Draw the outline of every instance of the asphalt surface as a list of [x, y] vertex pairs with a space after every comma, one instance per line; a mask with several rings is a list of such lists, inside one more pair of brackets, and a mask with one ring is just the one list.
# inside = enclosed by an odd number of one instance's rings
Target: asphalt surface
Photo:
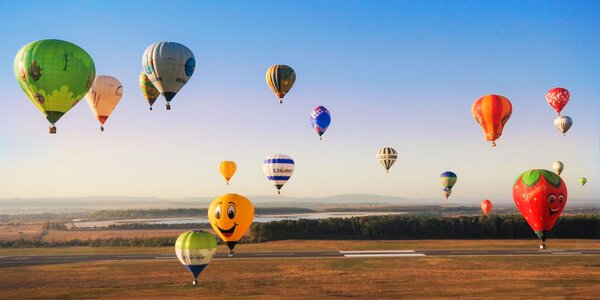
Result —
[[[545, 250], [391, 250], [349, 251], [325, 251], [303, 252], [241, 252], [237, 253], [232, 257], [228, 257], [226, 253], [217, 253], [214, 258], [219, 260], [224, 259], [291, 259], [314, 258], [357, 258], [376, 257], [403, 258], [437, 256], [556, 256], [595, 255], [600, 255], [600, 249], [563, 250], [555, 249], [549, 249]], [[109, 254], [105, 255], [56, 255], [48, 256], [44, 255], [20, 256], [0, 256], [0, 268], [40, 265], [72, 263], [95, 261], [126, 260], [174, 260], [178, 258], [173, 254]]]

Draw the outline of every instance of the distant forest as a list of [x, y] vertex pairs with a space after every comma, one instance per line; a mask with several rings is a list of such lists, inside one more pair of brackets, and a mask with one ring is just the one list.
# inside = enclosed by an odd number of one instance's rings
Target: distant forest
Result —
[[[535, 237], [534, 233], [521, 215], [468, 216], [454, 217], [408, 216], [390, 215], [383, 216], [344, 218], [336, 218], [317, 220], [302, 219], [298, 220], [287, 220], [265, 223], [255, 223], [247, 237], [248, 241], [257, 242], [292, 239], [332, 239], [343, 240], [362, 239], [385, 240], [408, 239], [522, 239]], [[600, 215], [577, 215], [560, 217], [548, 238], [572, 238], [595, 239], [600, 238]]]

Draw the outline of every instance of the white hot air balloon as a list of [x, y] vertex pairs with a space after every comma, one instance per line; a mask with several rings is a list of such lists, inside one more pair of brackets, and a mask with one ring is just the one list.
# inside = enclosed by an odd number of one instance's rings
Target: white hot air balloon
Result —
[[560, 161], [555, 161], [552, 166], [555, 171], [558, 175], [562, 175], [561, 174], [564, 168], [564, 164]]
[[90, 89], [85, 97], [92, 111], [97, 119], [101, 124], [100, 130], [104, 132], [104, 125], [106, 121], [119, 102], [123, 94], [123, 88], [121, 82], [117, 79], [113, 77], [105, 75], [101, 75], [96, 77]]
[[170, 102], [184, 85], [188, 82], [195, 70], [195, 59], [193, 53], [185, 46], [181, 44], [173, 42], [159, 42], [149, 46], [145, 51], [142, 58], [142, 66], [148, 77], [157, 90], [163, 95], [167, 102], [166, 107], [170, 111]]
[[565, 135], [565, 134], [571, 127], [573, 123], [573, 119], [567, 116], [560, 116], [554, 120], [554, 126]]
[[289, 179], [292, 175], [294, 171], [295, 164], [292, 158], [286, 155], [280, 154], [275, 154], [270, 156], [269, 156], [264, 160], [263, 167], [263, 171], [268, 180], [274, 185], [277, 189], [278, 194], [280, 194], [280, 190], [283, 186]]
[[384, 167], [389, 174], [389, 170], [396, 161], [397, 159], [397, 151], [394, 149], [390, 147], [382, 147], [378, 152], [377, 156], [376, 156], [378, 160]]

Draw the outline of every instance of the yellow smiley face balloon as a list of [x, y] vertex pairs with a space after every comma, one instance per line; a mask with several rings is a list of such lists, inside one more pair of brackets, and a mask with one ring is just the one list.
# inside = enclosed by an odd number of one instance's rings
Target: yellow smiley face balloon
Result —
[[[228, 246], [232, 251], [236, 243], [240, 240], [252, 224], [255, 212], [253, 204], [246, 198], [237, 194], [226, 194], [215, 199], [210, 205], [208, 211], [208, 218], [211, 225], [214, 230]], [[230, 256], [234, 253], [230, 251]]]

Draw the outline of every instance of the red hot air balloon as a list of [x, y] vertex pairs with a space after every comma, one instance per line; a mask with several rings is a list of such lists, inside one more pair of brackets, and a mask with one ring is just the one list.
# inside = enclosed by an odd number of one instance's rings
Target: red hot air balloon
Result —
[[557, 87], [549, 90], [546, 94], [546, 99], [549, 104], [556, 110], [559, 116], [560, 116], [563, 109], [570, 100], [570, 92], [564, 88]]
[[522, 173], [517, 179], [513, 187], [513, 195], [514, 201], [517, 207], [530, 226], [541, 240], [540, 249], [546, 249], [545, 241], [547, 234], [551, 230], [561, 214], [567, 202], [567, 187], [561, 178], [553, 172], [539, 169], [533, 169]]
[[499, 138], [502, 134], [503, 128], [510, 117], [512, 113], [512, 104], [507, 98], [499, 95], [492, 95], [494, 94], [481, 97], [474, 102], [472, 108], [472, 114], [474, 118], [481, 127], [485, 135], [486, 140], [492, 142], [492, 147], [496, 146], [495, 140]]
[[492, 209], [492, 202], [490, 200], [486, 199], [481, 202], [481, 208], [485, 215], [489, 215], [489, 214]]

